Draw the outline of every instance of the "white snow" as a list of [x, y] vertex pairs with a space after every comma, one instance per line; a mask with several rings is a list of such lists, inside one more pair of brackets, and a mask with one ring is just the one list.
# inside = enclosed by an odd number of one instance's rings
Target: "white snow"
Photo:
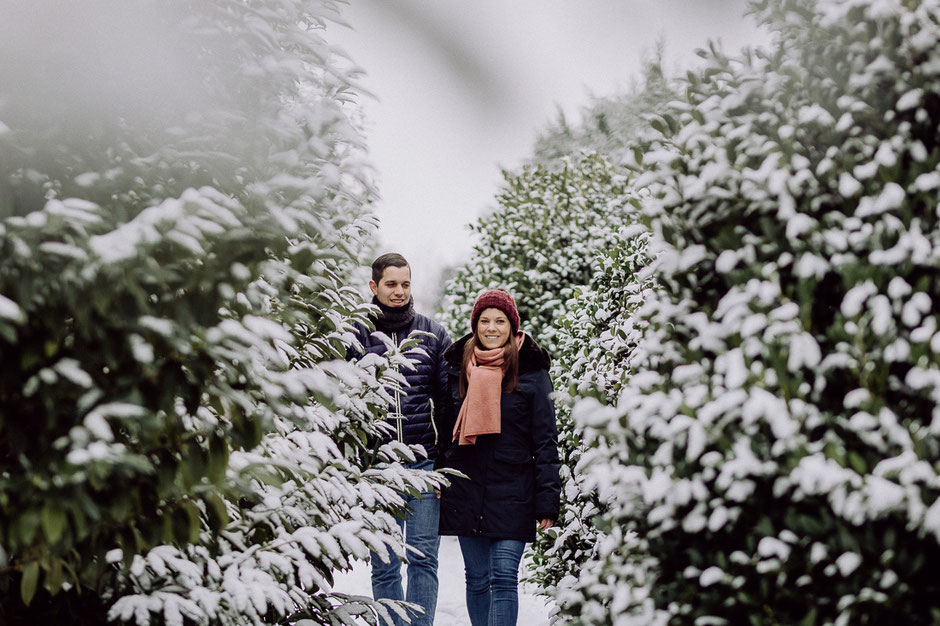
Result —
[[866, 300], [877, 292], [877, 288], [872, 281], [867, 281], [850, 289], [844, 297], [841, 306], [841, 312], [846, 317], [854, 317], [860, 314], [862, 307]]
[[138, 324], [142, 327], [152, 331], [162, 336], [167, 337], [172, 336], [176, 325], [171, 320], [153, 317], [154, 316], [141, 316], [138, 320]]
[[851, 552], [845, 552], [836, 559], [836, 564], [840, 572], [844, 576], [848, 576], [857, 569], [861, 562], [861, 558], [857, 553]]
[[816, 123], [824, 127], [832, 126], [836, 121], [829, 112], [818, 104], [804, 106], [798, 112], [798, 121], [802, 124]]
[[795, 266], [796, 274], [802, 278], [808, 278], [812, 277], [821, 278], [829, 268], [829, 263], [824, 259], [814, 254], [808, 252], [801, 255]]
[[0, 317], [14, 322], [21, 323], [25, 322], [25, 316], [17, 303], [7, 297], [0, 294]]
[[94, 383], [90, 375], [82, 369], [81, 364], [77, 360], [69, 358], [63, 358], [53, 367], [56, 372], [76, 385], [86, 388], [92, 387]]
[[909, 283], [899, 276], [895, 276], [888, 284], [888, 295], [894, 299], [898, 299], [911, 293], [912, 289]]
[[707, 587], [715, 583], [720, 581], [724, 574], [723, 570], [713, 565], [702, 572], [699, 578], [699, 582], [702, 587]]
[[810, 229], [816, 224], [816, 220], [804, 213], [797, 213], [787, 222], [786, 231], [786, 235], [788, 239], [797, 239], [804, 233]]
[[856, 389], [846, 394], [843, 403], [846, 408], [859, 408], [862, 404], [871, 400], [871, 393], [866, 389]]
[[907, 92], [900, 97], [897, 102], [897, 108], [899, 111], [903, 111], [914, 108], [922, 101], [923, 89], [916, 88]]
[[877, 476], [867, 476], [866, 489], [870, 509], [873, 517], [879, 517], [883, 514], [895, 509], [899, 508], [903, 505], [905, 497], [905, 492], [902, 487], [893, 482]]
[[673, 486], [670, 475], [658, 468], [653, 471], [653, 473], [649, 480], [644, 483], [643, 488], [643, 494], [644, 500], [647, 504], [651, 504], [663, 498], [670, 490]]
[[715, 262], [715, 268], [720, 273], [725, 273], [733, 269], [740, 259], [738, 251], [734, 250], [724, 250], [717, 258]]
[[938, 499], [928, 509], [925, 514], [923, 524], [926, 530], [932, 533], [934, 537], [940, 540], [940, 499]]
[[924, 192], [928, 192], [940, 187], [940, 173], [935, 171], [933, 172], [925, 173], [918, 176], [914, 183], [915, 188], [919, 191]]
[[841, 467], [838, 463], [819, 454], [814, 454], [801, 459], [799, 464], [791, 473], [791, 479], [798, 484], [803, 492], [810, 495], [830, 492], [839, 484], [853, 481], [857, 476], [853, 471]]
[[[445, 536], [441, 538], [439, 554], [439, 593], [434, 626], [470, 626], [470, 621], [466, 609], [463, 561], [458, 542], [456, 537]], [[541, 597], [537, 596], [532, 588], [526, 585], [520, 585], [519, 612], [517, 623], [521, 626], [548, 626], [550, 608]], [[337, 592], [360, 595], [371, 597], [370, 566], [364, 561], [356, 561], [352, 570], [348, 572], [336, 572], [333, 590]], [[406, 567], [402, 569], [407, 588]]]
[[760, 540], [757, 548], [758, 554], [765, 558], [778, 558], [785, 561], [790, 555], [791, 549], [785, 542], [773, 537], [765, 537]]
[[839, 182], [839, 191], [842, 196], [848, 198], [857, 194], [862, 187], [861, 183], [846, 172], [844, 172], [840, 175]]
[[822, 357], [821, 350], [814, 337], [808, 333], [803, 332], [792, 336], [790, 341], [788, 361], [788, 369], [794, 372], [805, 366], [812, 368], [817, 366], [820, 362]]
[[856, 210], [855, 215], [859, 217], [866, 217], [883, 213], [898, 208], [902, 203], [906, 196], [904, 189], [894, 181], [886, 184], [880, 194], [875, 198], [869, 197], [865, 197], [860, 200]]

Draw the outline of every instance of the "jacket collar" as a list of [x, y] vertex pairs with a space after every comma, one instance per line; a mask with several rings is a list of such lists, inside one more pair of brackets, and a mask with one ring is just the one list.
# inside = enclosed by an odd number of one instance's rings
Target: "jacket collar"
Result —
[[378, 316], [372, 316], [376, 329], [385, 332], [399, 331], [409, 327], [412, 323], [416, 315], [412, 298], [404, 305], [400, 307], [390, 307], [381, 303], [376, 296], [373, 295], [372, 304], [377, 306], [380, 310]]
[[[524, 341], [520, 352], [519, 373], [543, 369], [548, 370], [550, 366], [550, 358], [547, 352], [526, 332]], [[444, 358], [447, 362], [459, 370], [465, 345], [472, 335], [468, 333], [456, 341], [445, 351]]]

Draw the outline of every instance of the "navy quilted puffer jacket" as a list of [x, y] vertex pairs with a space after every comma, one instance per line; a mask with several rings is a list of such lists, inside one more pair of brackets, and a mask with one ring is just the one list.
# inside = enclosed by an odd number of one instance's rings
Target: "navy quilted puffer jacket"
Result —
[[[443, 355], [453, 342], [440, 324], [421, 314], [415, 314], [414, 319], [408, 327], [395, 331], [383, 330], [398, 346], [414, 331], [423, 331], [431, 334], [420, 337], [419, 345], [426, 354], [416, 355], [416, 369], [403, 372], [409, 385], [399, 393], [393, 393], [395, 400], [389, 408], [389, 418], [396, 427], [396, 439], [410, 445], [419, 444], [423, 446], [429, 458], [433, 460], [437, 458], [439, 441], [438, 424], [442, 415], [450, 415], [451, 403], [444, 366]], [[363, 347], [363, 353], [352, 352], [349, 356], [356, 359], [370, 353], [382, 355], [386, 352], [386, 345], [379, 339], [372, 336], [372, 331], [360, 324], [356, 324], [356, 332]]]

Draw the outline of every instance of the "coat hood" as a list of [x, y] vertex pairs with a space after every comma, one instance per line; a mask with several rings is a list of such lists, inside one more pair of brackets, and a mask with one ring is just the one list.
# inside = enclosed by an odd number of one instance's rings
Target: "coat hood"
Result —
[[[519, 368], [520, 373], [550, 368], [550, 358], [547, 352], [528, 333], [524, 333], [525, 337], [520, 353]], [[444, 360], [459, 370], [465, 345], [473, 333], [468, 333], [451, 345], [444, 354]]]

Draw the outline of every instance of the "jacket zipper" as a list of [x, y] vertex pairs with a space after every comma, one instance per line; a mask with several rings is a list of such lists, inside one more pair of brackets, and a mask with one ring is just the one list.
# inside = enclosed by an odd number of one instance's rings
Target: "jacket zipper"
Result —
[[[400, 388], [396, 388], [395, 393], [395, 401], [396, 417], [398, 440], [404, 444], [403, 432], [403, 428], [402, 424], [404, 417], [402, 413]], [[393, 332], [392, 336], [395, 346], [399, 347], [397, 332]]]
[[437, 446], [439, 441], [439, 435], [434, 416], [435, 412], [435, 407], [433, 399], [429, 399], [430, 409], [430, 419], [432, 427], [434, 434], [434, 445]]

